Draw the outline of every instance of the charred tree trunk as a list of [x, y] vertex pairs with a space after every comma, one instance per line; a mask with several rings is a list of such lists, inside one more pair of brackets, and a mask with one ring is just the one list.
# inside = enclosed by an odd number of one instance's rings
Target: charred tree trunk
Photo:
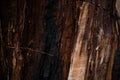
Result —
[[117, 20], [119, 23], [116, 13], [115, 5], [116, 1], [114, 0], [74, 0], [0, 0], [0, 80], [115, 80], [117, 79], [112, 79], [112, 75], [118, 79], [119, 79], [116, 66], [112, 64], [119, 64], [115, 62], [120, 59], [114, 59], [115, 52], [119, 51], [119, 40], [120, 42], [119, 36], [120, 28], [116, 24]]
[[67, 80], [67, 78], [69, 70], [71, 52], [73, 47], [75, 35], [75, 24], [76, 20], [75, 15], [75, 1], [73, 0], [67, 1], [69, 0], [17, 0], [1, 0], [0, 3], [0, 18], [1, 24], [0, 31], [1, 37], [0, 35], [1, 49], [0, 57], [1, 61], [0, 66], [1, 73], [0, 71], [0, 76], [1, 80]]

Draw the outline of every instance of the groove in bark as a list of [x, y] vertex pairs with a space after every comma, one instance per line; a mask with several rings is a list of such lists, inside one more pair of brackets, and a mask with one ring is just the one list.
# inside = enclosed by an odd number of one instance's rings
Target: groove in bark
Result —
[[116, 22], [117, 36], [118, 37], [117, 40], [118, 40], [117, 49], [115, 52], [113, 65], [112, 76], [112, 80], [119, 80], [120, 78], [120, 61], [119, 63], [120, 57], [120, 0], [116, 0], [115, 7], [116, 7], [115, 11], [116, 9], [115, 16]]

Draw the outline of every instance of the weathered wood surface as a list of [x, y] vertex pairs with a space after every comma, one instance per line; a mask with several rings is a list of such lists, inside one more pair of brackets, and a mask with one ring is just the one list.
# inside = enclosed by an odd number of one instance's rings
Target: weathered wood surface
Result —
[[[73, 0], [68, 1], [62, 0], [0, 0], [0, 17], [1, 25], [0, 30], [1, 28], [1, 34], [0, 38], [1, 42], [1, 54], [0, 52], [1, 57], [0, 70], [1, 70], [0, 75], [1, 80], [53, 80], [67, 80], [67, 76], [69, 71], [70, 58], [74, 40], [75, 36], [75, 7], [75, 1]], [[72, 12], [74, 13], [69, 13]]]
[[116, 13], [117, 17], [116, 15], [117, 23], [116, 21], [117, 32], [118, 40], [117, 49], [115, 53], [115, 55], [114, 58], [115, 56], [114, 61], [113, 69], [112, 76], [112, 80], [119, 80], [120, 78], [120, 60], [119, 62], [120, 58], [120, 0], [116, 0], [116, 6], [115, 4], [116, 8]]
[[68, 79], [71, 80], [107, 80], [111, 80], [112, 68], [113, 62], [113, 58], [117, 45], [117, 36], [115, 20], [113, 16], [112, 17], [113, 13], [114, 2], [113, 0], [109, 1], [106, 0], [102, 1], [93, 1], [85, 0], [80, 7], [80, 14], [78, 23], [78, 31], [77, 38], [74, 49], [72, 55], [72, 60], [70, 68], [70, 71]]
[[[0, 80], [112, 80], [112, 74], [114, 77], [116, 70], [116, 65], [114, 70], [113, 67], [114, 59], [114, 55], [119, 43], [120, 39], [118, 34], [120, 30], [119, 26], [116, 26], [116, 21], [115, 0], [58, 0], [0, 0]], [[113, 68], [114, 74], [112, 71]]]

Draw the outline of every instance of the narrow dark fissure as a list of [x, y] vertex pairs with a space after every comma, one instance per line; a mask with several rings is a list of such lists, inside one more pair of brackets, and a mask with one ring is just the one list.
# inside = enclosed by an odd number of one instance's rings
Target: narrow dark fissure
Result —
[[120, 78], [120, 50], [116, 50], [114, 58], [114, 62], [112, 75], [112, 80], [119, 80]]
[[34, 80], [63, 80], [61, 79], [62, 77], [62, 71], [61, 73], [62, 69], [61, 69], [62, 67], [61, 62], [58, 56], [59, 56], [59, 50], [58, 46], [59, 36], [58, 26], [57, 28], [55, 21], [56, 23], [56, 17], [55, 13], [58, 1], [59, 0], [48, 0], [48, 3], [45, 9], [46, 9], [46, 13], [43, 18], [43, 29], [44, 31], [43, 36], [43, 40], [42, 51], [47, 54], [42, 54], [37, 68], [36, 69], [34, 76], [33, 75]]
[[[118, 42], [117, 49], [114, 56], [114, 61], [112, 73], [112, 80], [119, 80], [120, 78], [120, 34], [119, 36], [120, 32], [120, 25], [119, 21], [117, 21], [118, 23], [118, 33], [119, 31], [118, 38]], [[115, 17], [117, 18], [117, 16]], [[118, 20], [119, 19], [117, 19], [117, 20]]]

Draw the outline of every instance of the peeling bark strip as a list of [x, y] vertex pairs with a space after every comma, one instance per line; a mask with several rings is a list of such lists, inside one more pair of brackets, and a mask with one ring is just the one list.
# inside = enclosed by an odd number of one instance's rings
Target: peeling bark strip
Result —
[[[113, 15], [113, 7], [109, 6], [112, 5], [113, 5], [113, 1], [111, 0], [108, 4], [106, 0], [104, 3], [100, 3], [100, 1], [92, 2], [90, 4], [89, 0], [84, 2], [83, 2], [81, 7], [80, 8], [80, 15], [78, 23], [78, 28], [79, 26], [78, 33], [76, 43], [73, 51], [72, 56], [71, 62], [69, 75], [68, 80], [106, 80], [111, 80], [112, 73], [113, 57], [114, 54], [116, 49], [117, 43], [117, 34], [115, 21], [114, 18], [115, 17], [110, 16]], [[98, 5], [99, 3], [99, 7]]]
[[78, 26], [78, 35], [74, 50], [72, 54], [73, 54], [72, 57], [72, 63], [71, 63], [69, 75], [68, 80], [78, 80], [79, 79], [84, 80], [86, 67], [87, 61], [87, 43], [85, 43], [83, 42], [83, 38], [85, 31], [86, 24], [88, 13], [88, 8], [89, 4], [85, 3], [83, 3], [81, 9], [82, 12], [81, 13], [79, 17]]

